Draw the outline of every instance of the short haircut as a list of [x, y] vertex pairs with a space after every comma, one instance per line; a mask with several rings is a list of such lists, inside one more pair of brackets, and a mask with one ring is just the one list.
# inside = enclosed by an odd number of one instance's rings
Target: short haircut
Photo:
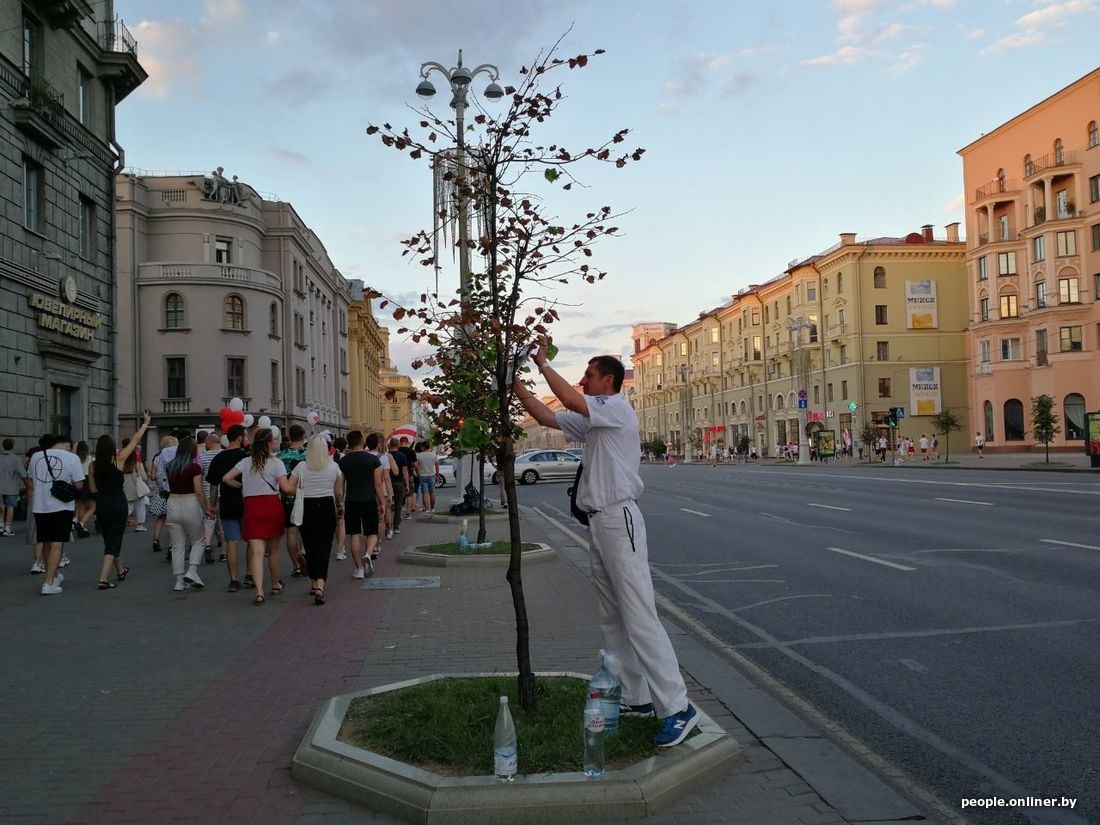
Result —
[[226, 432], [226, 437], [229, 442], [235, 441], [243, 437], [246, 432], [246, 428], [241, 424], [232, 424]]
[[358, 430], [352, 430], [347, 435], [347, 444], [349, 448], [353, 448], [357, 447], [363, 443], [363, 433]]
[[208, 432], [204, 430], [199, 430], [196, 435], [195, 438], [196, 443], [204, 443], [208, 435]]
[[397, 449], [398, 445], [398, 438], [389, 438], [389, 449]]
[[380, 434], [371, 432], [366, 439], [366, 446], [368, 450], [374, 451], [378, 449], [380, 442]]
[[52, 446], [55, 442], [55, 436], [51, 433], [45, 433], [38, 439], [38, 446], [44, 449]]
[[4, 438], [2, 445], [4, 450], [12, 450], [14, 447], [14, 440], [11, 438]]
[[295, 423], [290, 426], [288, 430], [289, 439], [292, 441], [300, 441], [304, 439], [305, 435], [305, 429], [299, 424]]
[[338, 451], [344, 451], [348, 445], [347, 440], [341, 436], [337, 436], [332, 443], [333, 448]]
[[625, 369], [621, 361], [614, 356], [608, 355], [600, 355], [589, 360], [588, 364], [595, 366], [599, 373], [603, 376], [611, 375], [613, 379], [613, 388], [616, 393], [620, 391], [625, 377]]

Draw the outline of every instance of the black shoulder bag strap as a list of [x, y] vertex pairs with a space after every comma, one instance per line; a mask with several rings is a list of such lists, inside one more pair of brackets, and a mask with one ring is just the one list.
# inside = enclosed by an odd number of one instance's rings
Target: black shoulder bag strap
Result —
[[567, 492], [570, 502], [570, 511], [572, 516], [581, 524], [585, 526], [589, 526], [589, 518], [588, 514], [577, 506], [576, 498], [583, 469], [583, 463], [579, 463], [573, 485], [568, 488]]

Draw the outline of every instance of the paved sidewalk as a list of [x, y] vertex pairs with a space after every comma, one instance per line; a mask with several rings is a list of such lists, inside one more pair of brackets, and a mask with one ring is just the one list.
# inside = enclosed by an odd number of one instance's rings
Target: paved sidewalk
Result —
[[[29, 575], [30, 551], [19, 537], [0, 539], [1, 691], [0, 726], [6, 746], [0, 752], [0, 821], [7, 823], [384, 823], [395, 822], [307, 788], [290, 778], [290, 760], [320, 702], [338, 693], [436, 672], [514, 670], [514, 619], [504, 568], [425, 568], [398, 564], [396, 554], [403, 547], [455, 538], [457, 526], [412, 522], [384, 548], [375, 577], [440, 575], [441, 588], [369, 591], [351, 577], [351, 561], [332, 562], [328, 604], [316, 608], [307, 595], [308, 581], [284, 576], [287, 591], [253, 608], [249, 591], [228, 595], [224, 564], [202, 567], [206, 590], [176, 593], [164, 555], [150, 552], [151, 533], [126, 535], [124, 557], [132, 572], [114, 591], [95, 590], [102, 544], [96, 536], [70, 545], [63, 595], [39, 596], [41, 577]], [[904, 818], [919, 812], [747, 679], [694, 635], [670, 623], [692, 698], [738, 739], [747, 757], [742, 765], [723, 779], [684, 798], [645, 823], [746, 823], [811, 825]], [[562, 551], [559, 559], [523, 568], [535, 669], [591, 672], [600, 645], [593, 591], [583, 550], [539, 516], [524, 511], [524, 539], [547, 541]], [[506, 537], [506, 522], [490, 522], [489, 537]]]

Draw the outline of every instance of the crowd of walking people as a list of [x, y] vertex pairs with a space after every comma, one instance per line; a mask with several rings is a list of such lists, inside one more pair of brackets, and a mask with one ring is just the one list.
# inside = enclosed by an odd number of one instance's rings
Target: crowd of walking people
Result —
[[284, 545], [293, 578], [308, 577], [313, 604], [325, 605], [330, 559], [346, 560], [350, 543], [353, 578], [373, 576], [373, 561], [416, 508], [434, 514], [438, 459], [428, 444], [354, 431], [337, 438], [326, 430], [308, 437], [302, 425], [290, 425], [285, 442], [276, 443], [273, 429], [231, 425], [224, 433], [180, 430], [161, 438], [156, 453], [147, 459], [139, 448], [152, 419], [147, 410], [138, 431], [117, 445], [111, 435], [101, 435], [92, 449], [83, 441], [74, 446], [67, 435], [47, 434], [25, 455], [15, 454], [13, 438], [4, 439], [0, 455], [1, 537], [13, 537], [17, 511], [25, 511], [27, 544], [32, 546], [31, 574], [42, 575], [42, 595], [62, 594], [67, 543], [98, 533], [104, 545], [97, 588], [112, 591], [130, 573], [122, 558], [122, 540], [129, 526], [136, 532], [152, 531], [151, 551], [164, 554], [171, 566], [175, 591], [206, 589], [199, 567], [215, 563], [215, 541], [221, 546], [218, 561], [225, 564], [231, 593], [254, 589], [254, 606], [284, 592], [281, 552]]

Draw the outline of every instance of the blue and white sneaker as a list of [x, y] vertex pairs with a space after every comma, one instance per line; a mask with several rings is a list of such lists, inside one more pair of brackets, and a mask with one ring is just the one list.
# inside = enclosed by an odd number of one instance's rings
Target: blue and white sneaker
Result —
[[620, 704], [620, 716], [634, 716], [641, 717], [654, 715], [654, 708], [651, 702], [646, 704], [636, 705]]
[[699, 713], [690, 702], [688, 708], [684, 711], [669, 716], [664, 719], [661, 729], [653, 740], [658, 747], [671, 747], [679, 744], [685, 740], [693, 728], [699, 723]]

